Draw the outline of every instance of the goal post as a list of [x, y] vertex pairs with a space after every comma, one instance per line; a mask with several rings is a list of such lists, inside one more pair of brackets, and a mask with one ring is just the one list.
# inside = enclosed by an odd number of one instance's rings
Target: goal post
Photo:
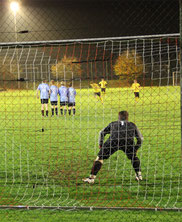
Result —
[[[180, 89], [181, 97], [181, 130], [182, 128], [182, 0], [179, 0], [179, 23], [180, 39], [180, 88], [181, 90]], [[181, 160], [182, 158], [182, 129], [181, 131]]]
[[[16, 208], [77, 209], [148, 209], [181, 210], [182, 193], [181, 172], [181, 141], [180, 72], [180, 34], [166, 34], [164, 35], [134, 36], [126, 37], [30, 42], [0, 43], [0, 143], [1, 147], [0, 160], [0, 192], [2, 197], [0, 201], [0, 208]], [[131, 164], [132, 160], [127, 158], [125, 150], [119, 150], [104, 162], [93, 185], [86, 184], [81, 180], [90, 175], [91, 169], [99, 151], [99, 132], [110, 123], [118, 120], [118, 111], [127, 110], [129, 114], [129, 121], [134, 122], [144, 137], [144, 142], [136, 154], [140, 160], [143, 180], [138, 183], [135, 179], [135, 172]], [[63, 85], [68, 88], [72, 85], [76, 91], [75, 116], [71, 107], [66, 105], [62, 111], [62, 105], [58, 94], [58, 116], [52, 114], [52, 104], [48, 100], [48, 109], [44, 107], [47, 116], [42, 117], [42, 101], [36, 98], [37, 87], [45, 80], [50, 88], [52, 79], [58, 88]], [[131, 86], [136, 79], [141, 87], [137, 90]], [[103, 78], [107, 83], [105, 93], [101, 82]]]

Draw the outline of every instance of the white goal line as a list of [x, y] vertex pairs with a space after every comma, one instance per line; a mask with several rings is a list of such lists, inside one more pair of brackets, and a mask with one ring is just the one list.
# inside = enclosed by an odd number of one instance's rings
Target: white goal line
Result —
[[45, 205], [39, 206], [26, 206], [22, 205], [16, 206], [2, 205], [1, 207], [0, 205], [0, 209], [6, 209], [31, 210], [45, 209], [50, 210], [91, 210], [89, 211], [98, 210], [129, 210], [138, 211], [142, 210], [151, 211], [174, 211], [181, 212], [182, 210], [182, 208], [164, 208], [146, 207], [92, 207], [82, 206], [78, 207], [74, 206], [43, 206]]

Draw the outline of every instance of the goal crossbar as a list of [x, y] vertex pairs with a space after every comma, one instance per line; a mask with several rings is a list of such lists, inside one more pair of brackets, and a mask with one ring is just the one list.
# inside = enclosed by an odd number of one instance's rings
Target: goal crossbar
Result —
[[78, 42], [76, 43], [91, 42], [96, 42], [109, 41], [124, 40], [141, 39], [157, 38], [170, 37], [178, 37], [181, 35], [178, 33], [174, 33], [172, 34], [164, 34], [148, 35], [132, 36], [114, 37], [96, 38], [92, 38], [78, 39], [60, 40], [41, 41], [37, 41], [13, 42], [2, 42], [1, 41], [0, 46], [15, 46], [34, 45], [43, 45], [60, 44], [69, 43], [73, 43]]

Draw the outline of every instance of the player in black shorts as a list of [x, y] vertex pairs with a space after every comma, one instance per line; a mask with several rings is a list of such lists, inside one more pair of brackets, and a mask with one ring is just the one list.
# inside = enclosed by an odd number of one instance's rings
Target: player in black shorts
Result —
[[63, 108], [64, 110], [64, 114], [65, 116], [67, 112], [68, 96], [68, 91], [67, 87], [66, 87], [64, 82], [61, 82], [61, 86], [58, 91], [58, 92], [60, 96], [60, 112], [62, 116], [63, 114]]
[[[137, 181], [142, 180], [141, 170], [140, 165], [140, 161], [136, 154], [138, 149], [142, 146], [143, 137], [137, 127], [134, 123], [128, 121], [128, 112], [126, 111], [122, 111], [120, 112], [119, 113], [119, 119], [118, 121], [112, 122], [105, 128], [100, 132], [99, 142], [100, 150], [95, 161], [91, 170], [91, 172], [90, 177], [83, 179], [84, 182], [90, 183], [94, 183], [97, 174], [101, 168], [103, 163], [103, 160], [108, 158], [117, 151], [121, 150], [127, 155], [128, 159], [130, 159], [133, 167], [135, 171], [136, 179]], [[104, 143], [104, 138], [106, 134], [110, 134], [110, 137]], [[136, 144], [134, 139], [135, 139], [135, 137], [137, 141]]]
[[71, 115], [71, 111], [73, 111], [73, 116], [75, 116], [76, 110], [75, 105], [76, 105], [75, 103], [76, 91], [73, 87], [73, 84], [71, 83], [69, 84], [68, 93], [68, 109], [69, 115]]
[[50, 96], [51, 107], [52, 113], [52, 118], [54, 115], [54, 109], [57, 117], [58, 115], [58, 106], [57, 108], [58, 100], [58, 88], [55, 84], [54, 80], [51, 80], [51, 84], [49, 92]]
[[101, 85], [101, 91], [104, 95], [106, 91], [106, 87], [107, 83], [104, 79], [103, 77], [99, 83], [100, 87]]
[[101, 95], [101, 91], [99, 85], [95, 83], [91, 82], [91, 84], [90, 84], [93, 89], [95, 98], [97, 98], [97, 96], [98, 96], [102, 104], [103, 104], [103, 99]]
[[94, 92], [95, 97], [96, 96], [99, 96], [100, 98], [101, 94], [100, 92]]
[[48, 117], [48, 106], [49, 92], [49, 88], [48, 83], [47, 85], [45, 78], [40, 85], [39, 83], [39, 85], [37, 89], [37, 97], [39, 100], [39, 91], [40, 93], [41, 105], [41, 109], [42, 117], [44, 117], [44, 107], [46, 110], [46, 117]]
[[138, 102], [139, 98], [139, 92], [141, 88], [139, 83], [138, 83], [136, 79], [135, 79], [133, 84], [132, 85], [132, 89], [134, 92], [135, 97], [135, 101]]

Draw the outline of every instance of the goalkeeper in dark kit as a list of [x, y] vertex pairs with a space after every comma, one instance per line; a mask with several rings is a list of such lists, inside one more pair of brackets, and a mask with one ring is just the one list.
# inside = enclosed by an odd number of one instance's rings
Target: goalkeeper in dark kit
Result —
[[[95, 180], [97, 174], [101, 168], [103, 164], [103, 161], [107, 159], [118, 150], [122, 150], [127, 156], [129, 160], [131, 160], [132, 165], [135, 171], [135, 177], [137, 181], [143, 180], [142, 179], [140, 161], [136, 154], [137, 154], [137, 150], [141, 147], [143, 141], [143, 137], [137, 127], [134, 123], [128, 121], [128, 117], [129, 115], [127, 111], [120, 111], [118, 117], [118, 121], [111, 122], [108, 126], [101, 131], [99, 137], [99, 144], [100, 150], [95, 161], [91, 170], [90, 176], [87, 178], [83, 179], [84, 182], [92, 184], [96, 181]], [[104, 138], [106, 134], [110, 134], [110, 137], [104, 143]], [[136, 137], [136, 141], [135, 143], [135, 139]]]

